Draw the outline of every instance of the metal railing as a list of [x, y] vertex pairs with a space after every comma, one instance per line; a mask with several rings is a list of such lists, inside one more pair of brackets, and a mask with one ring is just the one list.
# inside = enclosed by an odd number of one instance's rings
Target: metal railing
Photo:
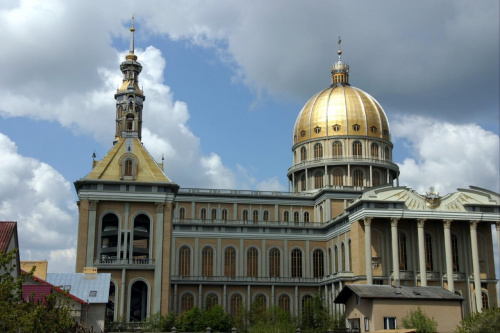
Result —
[[155, 259], [134, 259], [126, 258], [128, 259], [108, 258], [101, 258], [99, 259], [95, 259], [94, 262], [95, 265], [151, 265], [155, 264]]
[[272, 221], [232, 220], [214, 219], [216, 220], [208, 219], [200, 219], [174, 218], [173, 221], [174, 224], [185, 224], [208, 225], [246, 226], [267, 227], [286, 227], [309, 228], [320, 228], [325, 227], [327, 223], [309, 222], [276, 221]]

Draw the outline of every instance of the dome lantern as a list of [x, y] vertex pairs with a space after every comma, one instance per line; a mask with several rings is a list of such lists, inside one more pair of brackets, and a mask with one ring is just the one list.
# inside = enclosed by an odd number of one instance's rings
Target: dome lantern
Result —
[[341, 39], [339, 36], [338, 43], [338, 61], [334, 63], [331, 70], [332, 78], [332, 85], [349, 85], [349, 65], [346, 63], [342, 61], [341, 57], [342, 53], [341, 46]]

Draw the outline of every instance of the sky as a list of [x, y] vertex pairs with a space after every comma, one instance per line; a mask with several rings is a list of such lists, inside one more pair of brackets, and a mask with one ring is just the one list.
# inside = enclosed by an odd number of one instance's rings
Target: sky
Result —
[[342, 37], [343, 60], [350, 64], [350, 83], [372, 95], [383, 107], [389, 119], [394, 147], [394, 161], [401, 167], [400, 183], [424, 194], [431, 185], [442, 195], [473, 185], [500, 192], [499, 159], [499, 2], [495, 0], [475, 2], [456, 0], [436, 1], [312, 1], [286, 0], [264, 1], [202, 0], [164, 1], [123, 1], [5, 0], [0, 3], [0, 70], [0, 220], [18, 221], [21, 260], [49, 260], [49, 272], [74, 272], [77, 225], [77, 198], [73, 183], [90, 172], [93, 152], [101, 159], [111, 147], [115, 128], [114, 94], [121, 81], [119, 66], [129, 48], [131, 15], [135, 15], [135, 49], [143, 69], [139, 80], [146, 96], [143, 119], [143, 142], [155, 159], [165, 158], [165, 174], [182, 187], [247, 189], [288, 191], [286, 173], [292, 162], [292, 132], [296, 117], [309, 98], [330, 84], [330, 69], [337, 56], [337, 38]]

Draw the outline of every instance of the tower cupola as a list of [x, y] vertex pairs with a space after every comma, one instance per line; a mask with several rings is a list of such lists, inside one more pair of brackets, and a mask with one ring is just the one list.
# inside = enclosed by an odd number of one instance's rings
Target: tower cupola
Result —
[[120, 137], [137, 137], [140, 141], [142, 136], [142, 117], [143, 103], [145, 99], [143, 92], [139, 87], [138, 82], [139, 75], [142, 70], [142, 65], [137, 60], [137, 56], [135, 55], [134, 36], [135, 29], [134, 24], [134, 17], [132, 17], [132, 24], [130, 30], [131, 36], [129, 52], [120, 66], [123, 76], [122, 84], [115, 95], [116, 105], [116, 130], [114, 143], [116, 143]]

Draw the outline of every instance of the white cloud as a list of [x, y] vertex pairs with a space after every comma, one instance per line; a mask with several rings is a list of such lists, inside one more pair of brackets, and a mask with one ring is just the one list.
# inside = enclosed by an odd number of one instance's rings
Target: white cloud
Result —
[[[50, 166], [35, 159], [22, 156], [18, 154], [16, 144], [0, 132], [0, 220], [17, 221], [19, 236], [21, 260], [36, 260], [51, 259], [49, 266], [49, 271], [58, 271], [62, 269], [66, 271], [73, 271], [75, 262], [74, 249], [76, 242], [77, 222], [77, 208], [73, 198], [73, 190], [71, 184], [60, 174]], [[65, 256], [55, 255], [64, 252]]]
[[500, 181], [499, 154], [500, 141], [498, 135], [488, 131], [475, 124], [454, 124], [430, 118], [412, 116], [414, 117], [399, 117], [392, 121], [392, 129], [395, 139], [395, 144], [406, 144], [412, 157], [406, 159], [399, 165], [401, 174], [400, 183], [411, 186], [422, 194], [432, 185], [442, 194], [456, 191], [457, 188], [466, 188], [470, 185], [478, 186], [499, 192]]

